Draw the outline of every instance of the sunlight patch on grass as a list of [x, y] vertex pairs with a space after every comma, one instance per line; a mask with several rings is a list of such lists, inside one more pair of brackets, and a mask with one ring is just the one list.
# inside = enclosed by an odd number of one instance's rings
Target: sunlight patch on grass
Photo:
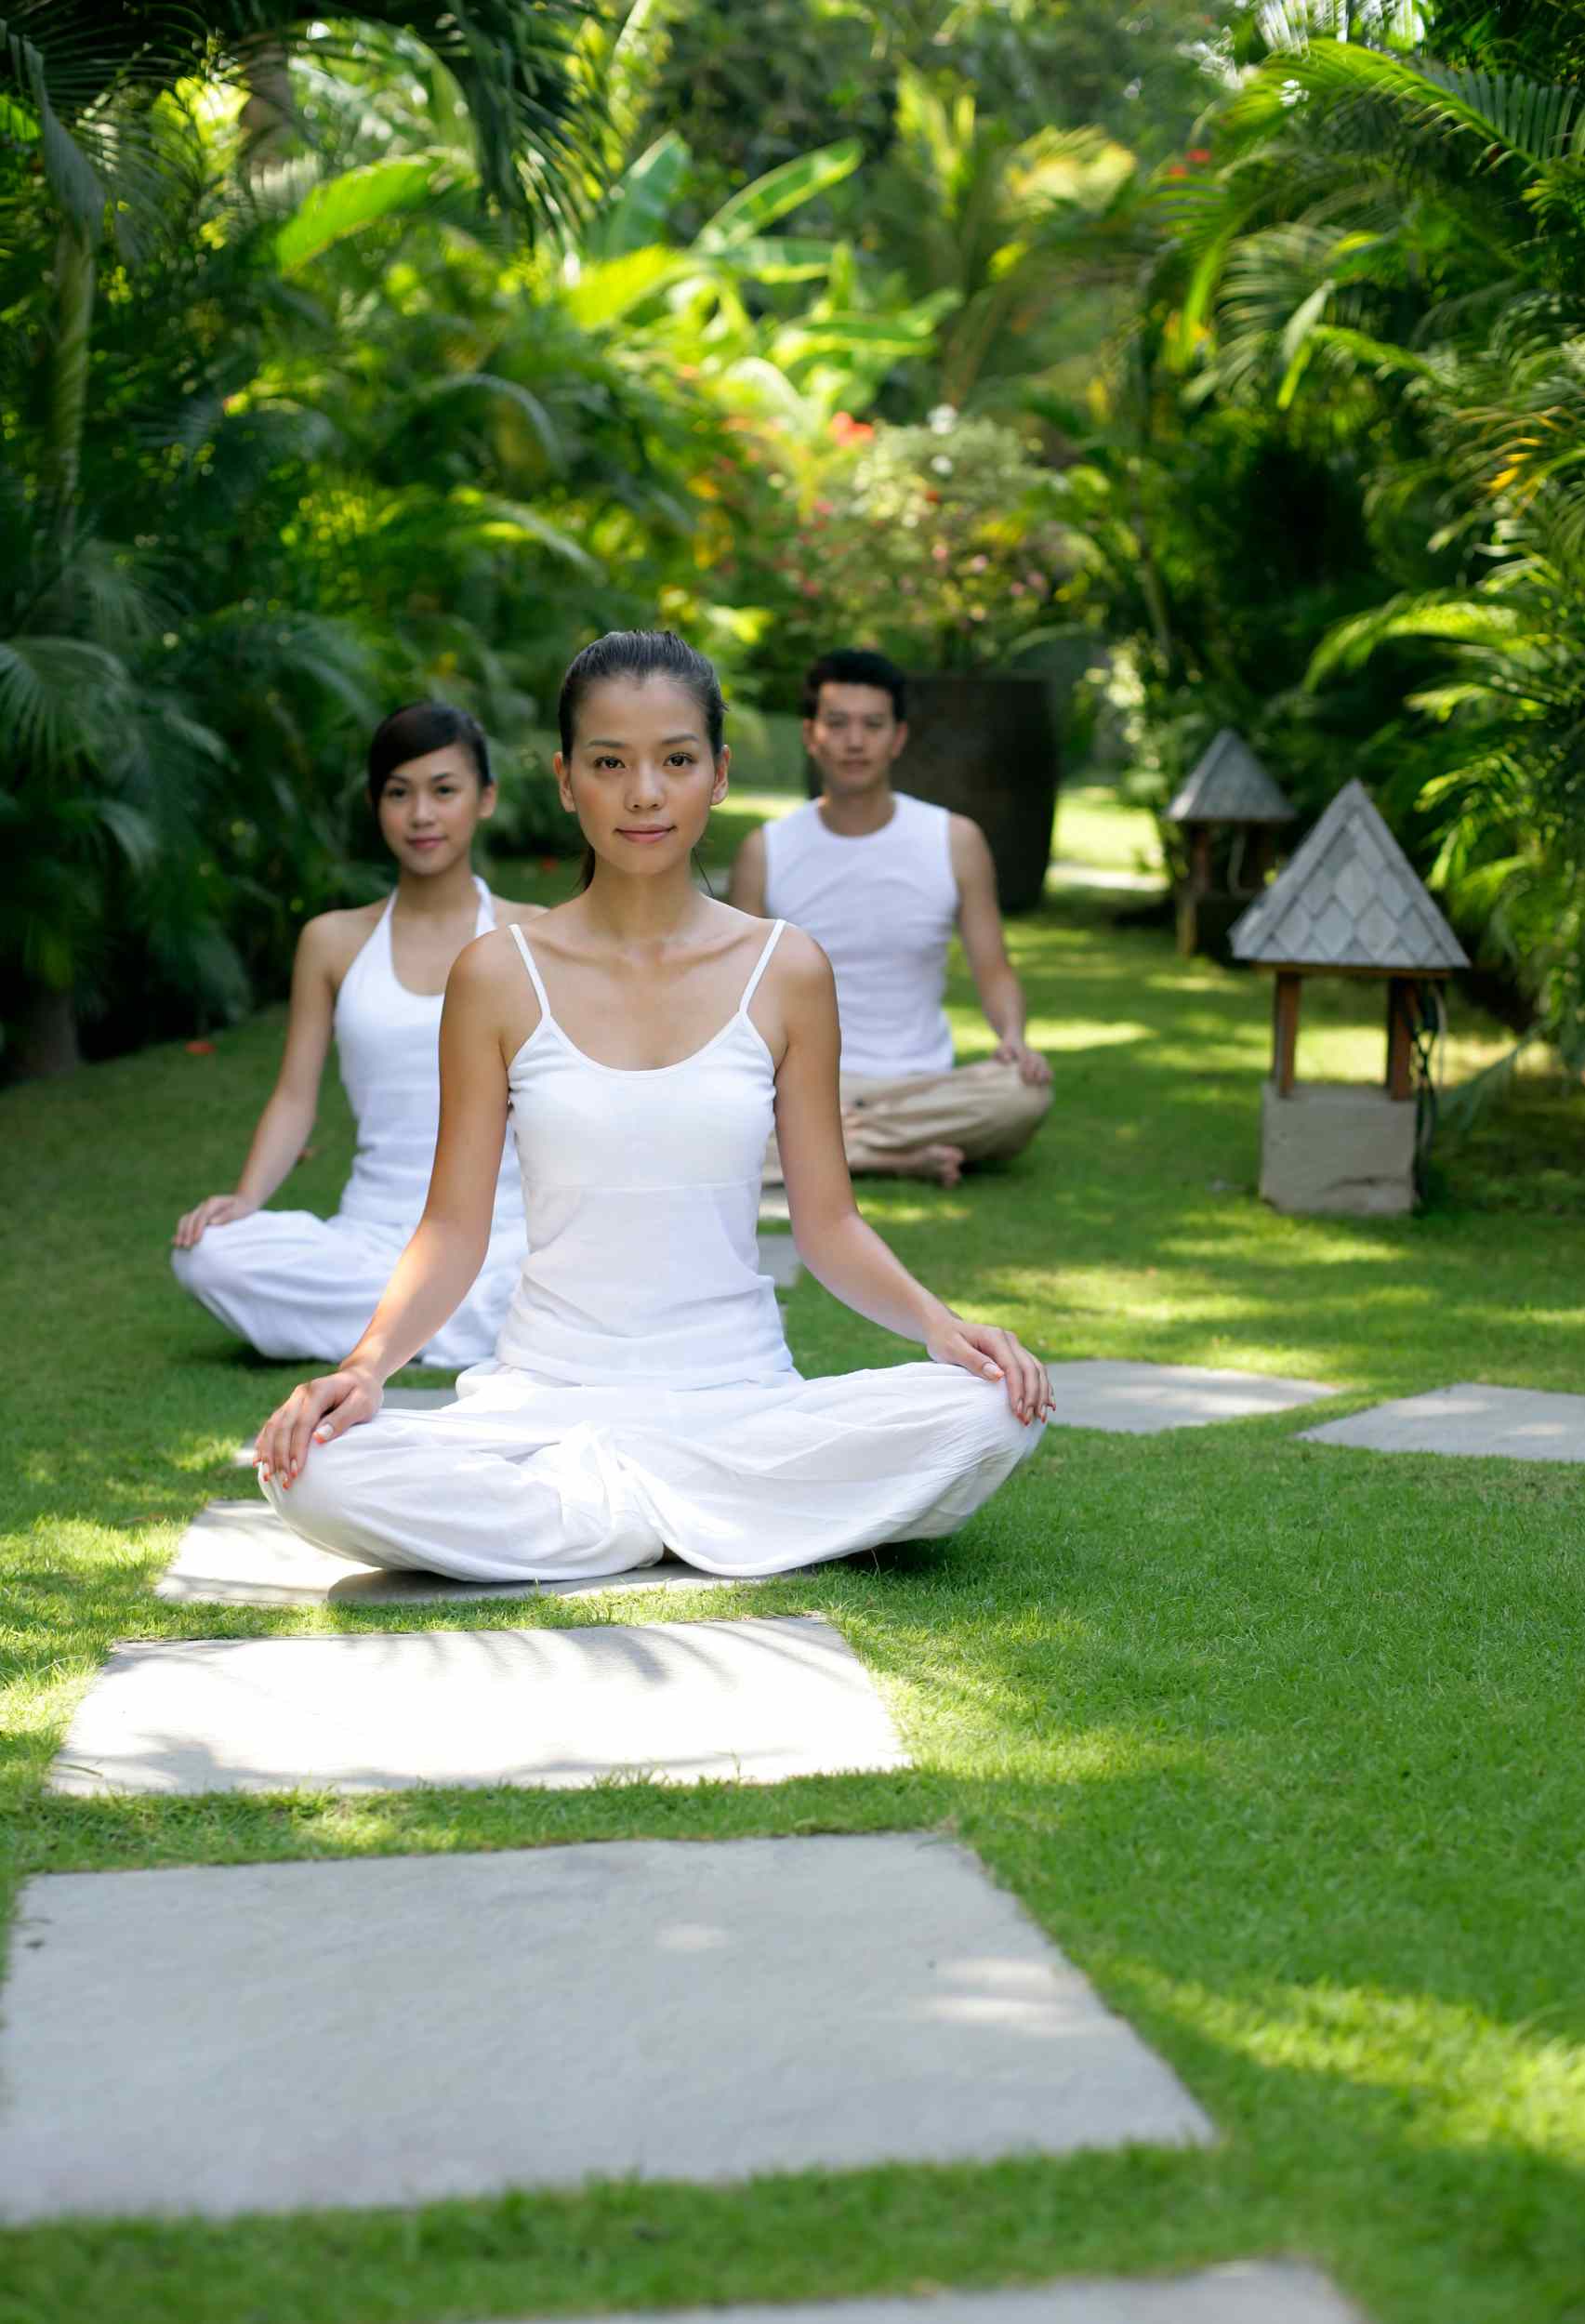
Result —
[[1576, 2169], [1585, 2167], [1585, 2045], [1521, 2026], [1502, 2025], [1467, 2002], [1443, 2000], [1429, 1993], [1395, 1993], [1322, 1981], [1306, 1986], [1272, 1982], [1235, 1998], [1190, 1981], [1167, 1979], [1143, 1963], [1127, 1971], [1158, 2005], [1263, 2067], [1328, 2076], [1402, 2095], [1416, 2144], [1464, 2146], [1512, 2146]]
[[1111, 784], [1092, 783], [1061, 787], [1056, 811], [1053, 852], [1059, 860], [1103, 869], [1156, 870], [1161, 866], [1161, 852], [1155, 820], [1150, 813], [1123, 800]]
[[1124, 1046], [1154, 1038], [1152, 1028], [1143, 1023], [1114, 1020], [1103, 1021], [1076, 1018], [1061, 1020], [1049, 1016], [1030, 1019], [1027, 1033], [1031, 1045], [1045, 1051], [1074, 1052]]

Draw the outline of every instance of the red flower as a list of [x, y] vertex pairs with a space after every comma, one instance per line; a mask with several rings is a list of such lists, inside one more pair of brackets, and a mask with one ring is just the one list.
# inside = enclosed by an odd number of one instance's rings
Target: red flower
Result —
[[1195, 148], [1189, 150], [1187, 157], [1190, 162], [1195, 164], [1209, 163], [1212, 158], [1210, 149]]
[[189, 1040], [185, 1045], [186, 1052], [192, 1056], [211, 1056], [216, 1053], [215, 1045], [206, 1039]]

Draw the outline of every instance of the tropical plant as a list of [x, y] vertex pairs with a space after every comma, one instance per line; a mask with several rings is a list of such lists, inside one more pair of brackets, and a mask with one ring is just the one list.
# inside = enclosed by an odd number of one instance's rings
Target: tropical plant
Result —
[[[197, 12], [172, 0], [148, 0], [109, 15], [80, 0], [12, 0], [0, 25], [0, 226], [9, 258], [0, 277], [0, 309], [7, 325], [8, 435], [24, 483], [9, 507], [10, 622], [4, 627], [0, 729], [7, 746], [7, 820], [26, 838], [31, 905], [10, 954], [24, 991], [10, 1017], [24, 1023], [23, 1051], [34, 1066], [54, 1069], [75, 1060], [77, 997], [91, 982], [94, 949], [86, 931], [106, 901], [93, 870], [118, 848], [122, 881], [145, 898], [172, 849], [150, 847], [135, 797], [147, 758], [144, 704], [155, 724], [181, 716], [201, 760], [214, 733], [173, 699], [174, 664], [152, 685], [137, 656], [172, 633], [137, 587], [138, 535], [112, 545], [84, 487], [96, 302], [135, 309], [144, 278], [213, 190], [205, 95], [229, 80], [278, 88], [282, 58], [313, 34], [298, 13], [258, 0]], [[571, 196], [580, 104], [564, 64], [572, 0], [527, 12], [500, 0], [471, 0], [468, 7], [363, 8], [361, 14], [424, 35], [466, 101], [474, 165], [489, 198], [523, 222], [560, 213]], [[165, 468], [202, 449], [207, 416], [200, 401], [166, 434], [164, 456], [143, 463], [135, 443], [117, 447], [126, 467]], [[238, 988], [198, 900], [188, 931], [188, 962], [206, 961], [214, 998]], [[179, 345], [165, 350], [172, 397], [198, 391], [197, 370]], [[166, 816], [166, 841], [182, 817]]]
[[[1024, 404], [1045, 373], [1093, 353], [1113, 316], [1098, 261], [1105, 238], [1090, 231], [1096, 220], [1122, 211], [1135, 165], [1129, 151], [1090, 127], [1063, 131], [1046, 125], [1021, 139], [1007, 120], [985, 108], [970, 86], [953, 86], [905, 66], [896, 80], [896, 141], [877, 174], [864, 240], [918, 297], [937, 295], [944, 306], [932, 363], [906, 382], [916, 413], [944, 402], [960, 410]], [[1079, 280], [1078, 253], [1092, 279]]]
[[922, 428], [893, 427], [839, 415], [821, 456], [804, 462], [802, 495], [762, 548], [753, 578], [779, 605], [759, 660], [786, 685], [812, 655], [834, 641], [874, 645], [916, 668], [1000, 668], [1042, 639], [1057, 578], [1071, 556], [1071, 546], [1056, 514], [1056, 482], [1010, 429], [941, 407]]
[[[1243, 725], [1310, 806], [1353, 772], [1370, 776], [1468, 937], [1518, 978], [1555, 1037], [1569, 1038], [1584, 1001], [1585, 787], [1581, 780], [1585, 504], [1578, 453], [1585, 314], [1585, 178], [1577, 90], [1440, 62], [1411, 46], [1425, 28], [1410, 8], [1269, 6], [1257, 12], [1264, 51], [1208, 119], [1204, 165], [1158, 175], [1152, 193], [1157, 244], [1113, 372], [1109, 421], [1065, 482], [1087, 546], [1069, 595], [1127, 644], [1132, 741], [1168, 784], [1217, 722]], [[1350, 36], [1314, 37], [1317, 20]]]

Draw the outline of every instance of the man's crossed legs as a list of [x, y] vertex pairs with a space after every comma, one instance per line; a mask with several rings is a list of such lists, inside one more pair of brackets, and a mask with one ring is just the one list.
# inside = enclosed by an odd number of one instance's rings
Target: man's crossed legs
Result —
[[[1051, 1086], [1024, 1082], [1015, 1063], [986, 1060], [936, 1074], [885, 1077], [841, 1074], [839, 1084], [845, 1149], [851, 1172], [930, 1178], [949, 1186], [957, 1183], [964, 1166], [1016, 1155], [1030, 1142], [1051, 1103]], [[783, 1175], [773, 1136], [766, 1154], [766, 1183], [782, 1184]]]

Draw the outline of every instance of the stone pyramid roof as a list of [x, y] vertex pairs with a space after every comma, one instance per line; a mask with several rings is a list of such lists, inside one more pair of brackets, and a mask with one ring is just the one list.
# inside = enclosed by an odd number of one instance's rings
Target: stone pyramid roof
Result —
[[1383, 822], [1361, 783], [1354, 779], [1337, 796], [1283, 872], [1242, 915], [1230, 933], [1234, 957], [1255, 963], [1318, 969], [1350, 968], [1407, 973], [1446, 971], [1468, 965], [1467, 955]]
[[1167, 819], [1182, 823], [1204, 821], [1254, 824], [1273, 824], [1293, 820], [1296, 811], [1250, 748], [1234, 730], [1224, 728], [1218, 733], [1166, 810]]

